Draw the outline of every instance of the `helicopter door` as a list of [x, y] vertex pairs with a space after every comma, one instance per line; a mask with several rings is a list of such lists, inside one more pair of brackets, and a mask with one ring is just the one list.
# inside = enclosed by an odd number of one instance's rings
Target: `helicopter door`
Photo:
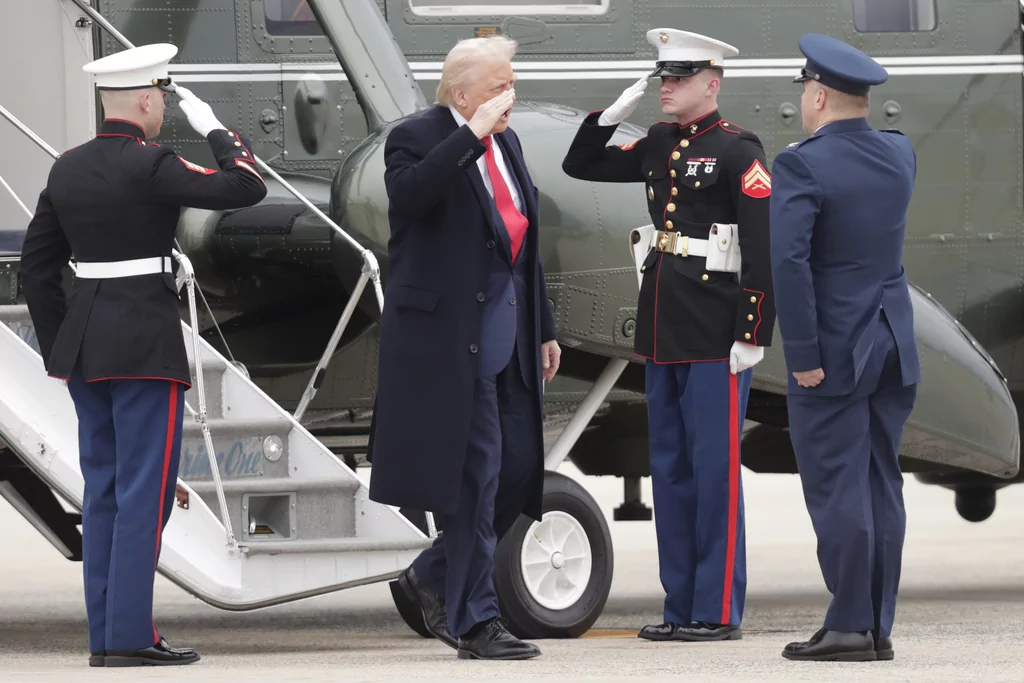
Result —
[[275, 127], [283, 143], [283, 149], [277, 161], [290, 170], [325, 175], [333, 173], [352, 148], [366, 137], [368, 130], [365, 117], [332, 48], [306, 0], [252, 0], [254, 32], [260, 48], [280, 62], [280, 106], [264, 110], [261, 120], [264, 129]]

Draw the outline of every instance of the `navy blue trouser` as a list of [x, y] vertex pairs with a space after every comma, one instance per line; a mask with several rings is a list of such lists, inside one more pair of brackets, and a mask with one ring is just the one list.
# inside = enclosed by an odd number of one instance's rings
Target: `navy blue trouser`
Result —
[[517, 352], [514, 348], [509, 364], [496, 376], [476, 378], [474, 408], [456, 513], [442, 517], [443, 534], [413, 561], [413, 570], [425, 584], [445, 598], [450, 633], [456, 638], [465, 635], [474, 625], [500, 615], [493, 579], [495, 546], [519, 517], [529, 497], [534, 473], [543, 466], [542, 455], [534, 449], [528, 436], [534, 430], [533, 395], [523, 382]]
[[728, 360], [674, 364], [646, 363], [646, 390], [648, 406], [650, 462], [661, 581], [665, 592], [664, 621], [685, 625], [692, 621], [739, 625], [742, 618], [746, 586], [744, 510], [740, 466], [740, 442], [753, 369], [732, 375]]
[[78, 414], [80, 462], [84, 483], [83, 522], [83, 568], [90, 652], [148, 648], [160, 640], [152, 616], [154, 582], [162, 532], [173, 509], [180, 451], [184, 387], [180, 382], [152, 379], [119, 379], [84, 382], [78, 366], [67, 384]]
[[894, 619], [906, 522], [903, 495], [903, 478], [897, 461], [902, 431], [915, 403], [917, 386], [902, 386], [897, 348], [886, 317], [881, 313], [876, 327], [874, 345], [855, 392], [845, 396], [788, 396], [790, 430], [806, 503], [818, 541], [817, 554], [825, 585], [833, 597], [824, 622], [825, 628], [844, 632], [872, 631], [876, 638], [889, 637]]

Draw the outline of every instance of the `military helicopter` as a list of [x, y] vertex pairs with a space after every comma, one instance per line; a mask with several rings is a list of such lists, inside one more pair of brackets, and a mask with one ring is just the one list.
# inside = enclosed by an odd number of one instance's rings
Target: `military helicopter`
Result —
[[[9, 9], [0, 50], [37, 88], [5, 89], [0, 104], [61, 150], [92, 137], [101, 111], [79, 65], [134, 43], [173, 42], [180, 47], [171, 75], [212, 105], [220, 120], [250, 134], [272, 190], [260, 205], [231, 213], [183, 209], [177, 239], [195, 270], [200, 302], [196, 326], [202, 339], [353, 471], [361, 465], [375, 389], [377, 297], [374, 262], [386, 297], [388, 228], [382, 152], [388, 132], [399, 121], [429, 107], [445, 54], [457, 38], [504, 33], [519, 41], [517, 102], [510, 122], [523, 142], [528, 167], [541, 193], [541, 247], [563, 355], [561, 374], [544, 391], [549, 429], [545, 510], [567, 521], [566, 533], [586, 548], [584, 561], [534, 579], [525, 568], [540, 527], [522, 518], [499, 546], [496, 581], [503, 610], [516, 634], [528, 638], [578, 636], [597, 620], [610, 588], [614, 555], [604, 515], [583, 487], [556, 471], [566, 457], [584, 474], [622, 477], [625, 498], [613, 520], [651, 520], [639, 483], [648, 474], [643, 367], [632, 352], [637, 286], [626, 238], [631, 229], [649, 223], [642, 185], [590, 184], [565, 177], [560, 162], [586, 111], [604, 108], [629, 84], [651, 70], [655, 53], [642, 37], [648, 28], [670, 26], [704, 33], [738, 46], [741, 56], [727, 61], [720, 103], [724, 117], [759, 134], [769, 157], [800, 138], [797, 39], [807, 32], [830, 33], [853, 43], [886, 65], [891, 79], [872, 93], [872, 123], [907, 133], [918, 152], [919, 168], [905, 251], [922, 361], [922, 388], [902, 444], [901, 467], [921, 480], [952, 489], [961, 516], [979, 522], [993, 513], [998, 488], [1019, 482], [1019, 402], [1024, 376], [1021, 247], [1022, 7], [1017, 0], [994, 0], [981, 6], [963, 0], [822, 0], [796, 9], [780, 0], [765, 0], [762, 7], [609, 0], [191, 0], [166, 11], [134, 0], [43, 0]], [[228, 497], [215, 497], [201, 441], [184, 439], [180, 478], [200, 498], [228, 509], [250, 544], [287, 537], [275, 513], [259, 516], [243, 503], [245, 482], [270, 470], [250, 438], [232, 434], [215, 467]], [[756, 368], [742, 449], [743, 463], [754, 472], [796, 473], [785, 408], [786, 369], [778, 342]], [[16, 491], [22, 512], [73, 554], [78, 530], [50, 491], [60, 491], [15, 448], [0, 460], [0, 493]], [[0, 175], [15, 195], [32, 199], [43, 185], [50, 160], [16, 129], [0, 125]], [[197, 164], [213, 165], [207, 148], [172, 104], [159, 140]], [[17, 257], [26, 214], [13, 204], [0, 206], [10, 245], [6, 302], [18, 306]], [[620, 127], [611, 144], [629, 143], [661, 116], [652, 96]], [[396, 593], [396, 604], [409, 625], [423, 633], [414, 611]], [[431, 523], [420, 511], [402, 510], [403, 517], [426, 533]], [[209, 599], [227, 610], [272, 604]], [[31, 325], [23, 319], [8, 324], [31, 344]], [[0, 413], [0, 438], [12, 441]], [[32, 40], [33, 60], [20, 61]]]

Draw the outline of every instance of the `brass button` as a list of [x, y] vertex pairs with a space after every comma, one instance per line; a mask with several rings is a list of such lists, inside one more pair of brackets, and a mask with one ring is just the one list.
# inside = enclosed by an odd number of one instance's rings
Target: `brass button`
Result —
[[750, 333], [745, 333], [744, 338], [748, 340], [752, 337], [751, 336]]
[[672, 222], [671, 220], [667, 220], [665, 226], [666, 224], [666, 228], [668, 228], [670, 230], [674, 227]]
[[676, 205], [673, 203], [669, 203], [666, 208], [668, 209], [666, 210], [673, 213], [676, 209]]
[[242, 152], [243, 156], [248, 156], [248, 153], [247, 152], [243, 150]]
[[672, 196], [676, 196], [678, 193], [678, 188], [674, 187], [673, 186], [671, 192]]
[[707, 275], [706, 273], [702, 275], [702, 279], [703, 281], [707, 281], [709, 278], [708, 273]]
[[694, 125], [691, 125], [690, 130], [691, 134], [694, 133], [696, 133], [698, 129], [698, 127], [696, 124], [692, 124]]
[[230, 137], [234, 137], [236, 135], [233, 132], [229, 131], [228, 134]]
[[723, 126], [728, 127], [729, 125], [729, 123], [723, 121], [722, 124]]
[[677, 175], [675, 170], [673, 168], [670, 172], [672, 178], [675, 178], [676, 176]]
[[477, 296], [476, 297], [478, 302], [482, 302], [485, 300], [485, 296], [483, 292], [478, 292]]
[[684, 148], [688, 147], [690, 143], [689, 142], [688, 140], [683, 140], [682, 142], [681, 140], [680, 146]]
[[724, 245], [726, 245], [728, 242], [728, 240], [724, 239], [720, 242]]
[[642, 266], [641, 268], [641, 272], [644, 272], [646, 270], [646, 266]]
[[752, 296], [750, 299], [751, 304], [752, 303], [756, 303], [757, 300], [756, 297]]
[[748, 314], [747, 318], [749, 322], [750, 321], [753, 321], [754, 318], [752, 314]]
[[241, 146], [241, 142], [236, 140], [234, 144], [239, 147]]
[[478, 348], [477, 344], [473, 343], [475, 344], [471, 344], [469, 348], [470, 352], [474, 354], [478, 352]]
[[652, 176], [653, 172], [654, 171], [649, 171], [648, 175], [651, 176]]
[[680, 159], [680, 153], [677, 149], [677, 151], [673, 152], [672, 157], [673, 160], [677, 160]]
[[701, 185], [700, 181], [696, 181], [694, 184], [694, 186], [695, 188], [700, 186]]

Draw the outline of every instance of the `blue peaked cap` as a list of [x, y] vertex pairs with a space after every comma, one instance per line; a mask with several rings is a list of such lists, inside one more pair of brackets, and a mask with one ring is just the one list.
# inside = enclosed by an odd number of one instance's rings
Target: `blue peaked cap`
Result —
[[868, 94], [870, 86], [884, 83], [888, 77], [887, 71], [873, 59], [858, 49], [834, 37], [817, 34], [806, 34], [799, 40], [799, 48], [806, 58], [806, 64], [794, 82], [813, 80], [842, 92], [862, 96]]

